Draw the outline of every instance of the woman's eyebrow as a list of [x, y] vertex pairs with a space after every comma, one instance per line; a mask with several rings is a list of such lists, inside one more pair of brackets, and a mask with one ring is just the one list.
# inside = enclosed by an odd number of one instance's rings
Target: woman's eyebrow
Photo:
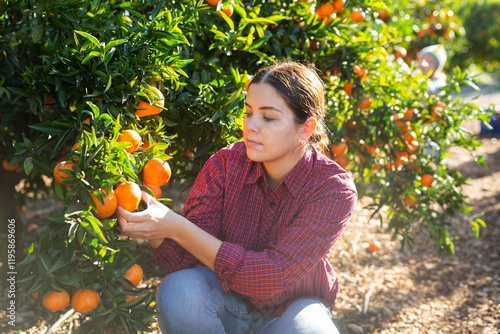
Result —
[[[279, 109], [275, 107], [271, 106], [263, 106], [258, 109], [263, 110], [272, 110], [277, 111], [281, 113], [283, 112]], [[246, 102], [245, 101], [245, 105], [248, 107], [254, 109]]]

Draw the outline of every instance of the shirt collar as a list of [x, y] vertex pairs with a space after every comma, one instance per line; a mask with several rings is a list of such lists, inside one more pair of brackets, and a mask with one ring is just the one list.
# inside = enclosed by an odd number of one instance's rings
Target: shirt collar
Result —
[[[311, 178], [309, 176], [313, 167], [313, 161], [314, 149], [307, 149], [302, 157], [283, 181], [282, 181], [294, 197], [298, 197], [305, 187], [305, 183]], [[261, 177], [265, 180], [265, 172], [262, 163], [255, 162], [248, 159], [249, 167], [249, 173], [246, 182], [248, 184], [256, 183]]]

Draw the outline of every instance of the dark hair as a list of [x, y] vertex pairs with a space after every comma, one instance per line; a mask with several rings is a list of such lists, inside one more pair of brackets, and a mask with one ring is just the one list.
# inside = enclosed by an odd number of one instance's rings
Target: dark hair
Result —
[[285, 101], [294, 114], [295, 120], [298, 124], [304, 124], [308, 118], [313, 117], [317, 123], [315, 130], [308, 140], [308, 144], [313, 146], [320, 150], [325, 150], [329, 142], [324, 123], [325, 110], [324, 87], [323, 83], [316, 71], [314, 65], [305, 64], [289, 61], [285, 61], [270, 65], [259, 70], [251, 81], [250, 85], [256, 83], [265, 83], [271, 85]]

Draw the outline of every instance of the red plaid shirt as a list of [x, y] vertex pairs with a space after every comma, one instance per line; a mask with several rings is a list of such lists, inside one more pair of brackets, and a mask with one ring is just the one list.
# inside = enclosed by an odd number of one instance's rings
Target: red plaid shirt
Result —
[[[244, 142], [237, 142], [223, 149], [211, 157], [198, 176], [185, 203], [183, 216], [223, 242], [216, 256], [215, 265], [216, 277], [225, 290], [231, 289], [244, 297], [250, 312], [270, 316], [280, 316], [294, 300], [306, 297], [319, 299], [328, 306], [332, 306], [338, 291], [337, 275], [329, 262], [329, 251], [344, 230], [355, 208], [357, 197], [355, 186], [348, 173], [325, 156], [312, 149], [308, 150], [274, 192], [270, 190], [262, 164], [251, 161], [247, 157]], [[166, 239], [153, 253], [167, 273], [201, 264], [196, 258], [170, 239]]]

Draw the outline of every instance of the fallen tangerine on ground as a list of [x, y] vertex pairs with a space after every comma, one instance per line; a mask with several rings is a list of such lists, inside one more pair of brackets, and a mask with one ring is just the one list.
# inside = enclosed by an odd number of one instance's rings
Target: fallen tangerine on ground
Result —
[[113, 215], [116, 210], [118, 203], [116, 195], [112, 189], [109, 193], [108, 189], [104, 189], [105, 196], [103, 200], [104, 204], [103, 205], [99, 198], [92, 193], [90, 195], [94, 202], [97, 209], [94, 211], [95, 216], [101, 219], [105, 219]]
[[33, 223], [29, 225], [28, 224], [27, 231], [29, 233], [33, 233], [37, 228], [38, 230], [38, 225]]
[[132, 183], [122, 183], [114, 190], [117, 200], [117, 205], [122, 207], [126, 210], [130, 212], [136, 211], [138, 207], [141, 200], [141, 190], [139, 186], [135, 183], [131, 182]]
[[375, 240], [371, 240], [367, 248], [369, 252], [376, 252], [381, 250], [382, 246], [380, 242]]
[[434, 182], [434, 176], [431, 174], [423, 174], [421, 178], [421, 182], [423, 186], [430, 187]]
[[154, 100], [153, 105], [146, 101], [140, 100], [138, 105], [139, 109], [135, 113], [137, 116], [141, 117], [158, 114], [162, 111], [161, 107], [164, 107], [164, 97], [160, 90], [153, 86], [154, 93], [146, 89], [145, 92], [151, 95], [156, 95]]
[[143, 277], [143, 270], [141, 266], [137, 264], [134, 264], [127, 270], [123, 276], [126, 279], [135, 286], [140, 283]]
[[43, 299], [43, 304], [45, 308], [53, 312], [54, 312], [65, 309], [69, 304], [70, 302], [70, 297], [66, 290], [63, 290], [59, 292], [54, 290], [53, 291], [49, 293], [49, 295]]
[[117, 142], [129, 142], [133, 145], [130, 147], [125, 148], [125, 150], [129, 153], [133, 153], [141, 144], [142, 140], [140, 136], [135, 130], [128, 129], [121, 132], [117, 140]]
[[73, 162], [67, 161], [63, 161], [56, 165], [54, 169], [53, 174], [55, 180], [59, 183], [63, 185], [73, 185], [77, 183], [68, 183], [68, 182], [64, 180], [64, 178], [68, 178], [72, 176], [72, 175], [67, 172], [72, 171], [73, 171], [74, 166]]
[[96, 309], [100, 302], [100, 296], [98, 292], [93, 290], [87, 289], [79, 289], [72, 295], [71, 302], [72, 308], [76, 311], [80, 313], [86, 313]]
[[9, 163], [6, 158], [5, 160], [4, 158], [2, 165], [5, 170], [9, 171], [13, 171], [17, 170], [17, 169], [19, 166], [19, 164], [16, 164], [10, 167], [9, 168]]
[[157, 158], [153, 158], [146, 163], [143, 169], [143, 181], [149, 185], [160, 187], [161, 186], [168, 182], [168, 181], [171, 176], [171, 170], [169, 164], [161, 159]]

